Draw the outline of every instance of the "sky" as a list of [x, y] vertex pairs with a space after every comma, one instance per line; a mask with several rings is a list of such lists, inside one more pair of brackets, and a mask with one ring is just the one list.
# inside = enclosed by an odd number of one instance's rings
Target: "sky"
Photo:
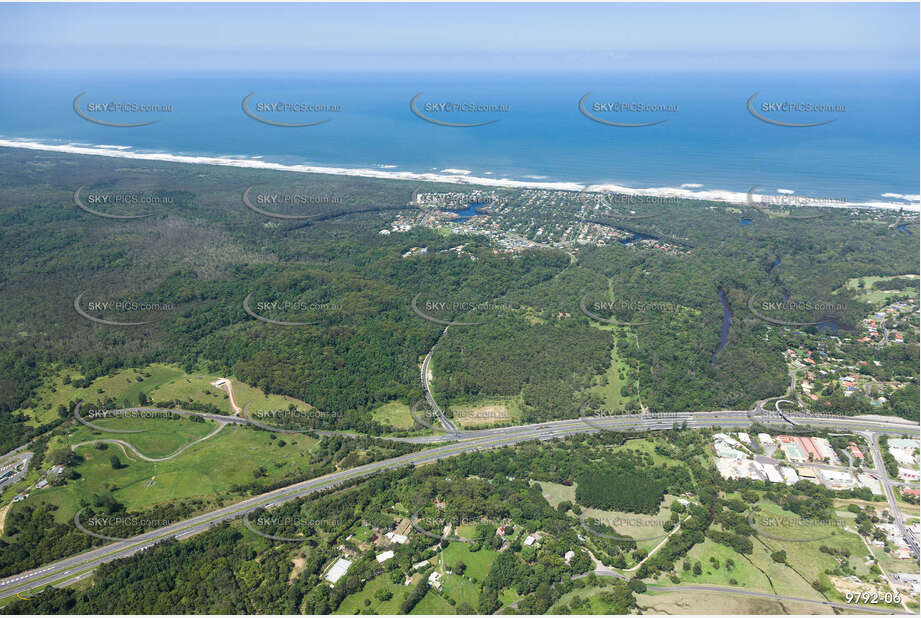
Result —
[[499, 71], [506, 70], [644, 70], [655, 69], [874, 70], [919, 69], [919, 4], [441, 4], [0, 4], [0, 71], [188, 71], [447, 70]]

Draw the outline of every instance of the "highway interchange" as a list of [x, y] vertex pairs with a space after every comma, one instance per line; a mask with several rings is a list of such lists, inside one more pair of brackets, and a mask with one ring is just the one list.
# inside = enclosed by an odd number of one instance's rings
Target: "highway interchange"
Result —
[[[206, 530], [222, 522], [240, 517], [259, 508], [268, 508], [386, 470], [391, 470], [410, 465], [422, 465], [464, 453], [501, 447], [533, 440], [549, 440], [576, 434], [597, 432], [602, 430], [629, 431], [667, 430], [684, 423], [689, 427], [745, 428], [756, 422], [775, 425], [805, 424], [828, 429], [867, 432], [873, 438], [875, 463], [879, 467], [881, 460], [875, 438], [882, 434], [918, 434], [918, 425], [900, 419], [799, 416], [788, 414], [784, 417], [764, 411], [759, 405], [753, 411], [724, 411], [659, 415], [645, 414], [583, 418], [474, 431], [461, 431], [404, 440], [435, 443], [442, 442], [425, 450], [341, 471], [281, 488], [123, 540], [115, 542], [0, 580], [0, 600], [27, 596], [49, 585], [64, 585], [88, 576], [99, 564], [129, 556], [170, 538], [182, 539]], [[249, 419], [191, 412], [182, 412], [234, 423], [247, 424]], [[890, 505], [894, 507], [894, 496], [890, 484], [884, 481]], [[884, 472], [876, 469], [878, 479], [888, 480]]]

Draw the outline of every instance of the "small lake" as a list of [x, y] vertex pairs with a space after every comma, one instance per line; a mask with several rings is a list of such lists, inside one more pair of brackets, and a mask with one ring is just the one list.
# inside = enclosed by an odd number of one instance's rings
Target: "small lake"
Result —
[[634, 233], [633, 236], [626, 239], [623, 239], [619, 242], [624, 245], [629, 245], [636, 241], [643, 240], [654, 239], [654, 237], [640, 233]]
[[469, 218], [478, 214], [477, 209], [486, 205], [485, 203], [470, 203], [465, 209], [453, 210], [448, 210], [458, 215], [457, 221], [463, 221]]

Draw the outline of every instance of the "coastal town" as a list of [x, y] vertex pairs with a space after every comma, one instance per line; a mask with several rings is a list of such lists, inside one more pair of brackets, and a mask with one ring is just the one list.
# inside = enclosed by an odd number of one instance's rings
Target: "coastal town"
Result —
[[[415, 193], [411, 204], [419, 208], [418, 212], [397, 215], [389, 227], [379, 230], [381, 235], [405, 232], [418, 227], [443, 230], [456, 235], [485, 237], [499, 252], [512, 253], [539, 247], [551, 247], [571, 252], [582, 246], [618, 245], [673, 254], [687, 253], [688, 249], [674, 243], [618, 226], [614, 220], [610, 224], [591, 219], [619, 214], [604, 202], [593, 205], [583, 194], [544, 190], [526, 190], [513, 194], [492, 191], [472, 190], [467, 192]], [[636, 210], [623, 209], [626, 217], [640, 216]]]

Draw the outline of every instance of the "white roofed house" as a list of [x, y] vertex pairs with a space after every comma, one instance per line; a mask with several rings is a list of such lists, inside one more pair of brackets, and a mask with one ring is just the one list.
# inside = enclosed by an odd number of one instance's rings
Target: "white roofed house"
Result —
[[387, 550], [377, 555], [376, 559], [378, 563], [382, 563], [394, 557], [395, 553], [391, 550]]
[[792, 468], [787, 466], [781, 466], [780, 470], [784, 478], [784, 482], [788, 485], [792, 485], [796, 484], [800, 480], [799, 476], [796, 471]]
[[784, 477], [775, 465], [771, 464], [763, 464], [763, 470], [767, 477], [768, 482], [777, 483], [784, 482]]
[[325, 579], [333, 584], [334, 584], [345, 575], [352, 563], [352, 562], [344, 558], [339, 558], [325, 575]]

